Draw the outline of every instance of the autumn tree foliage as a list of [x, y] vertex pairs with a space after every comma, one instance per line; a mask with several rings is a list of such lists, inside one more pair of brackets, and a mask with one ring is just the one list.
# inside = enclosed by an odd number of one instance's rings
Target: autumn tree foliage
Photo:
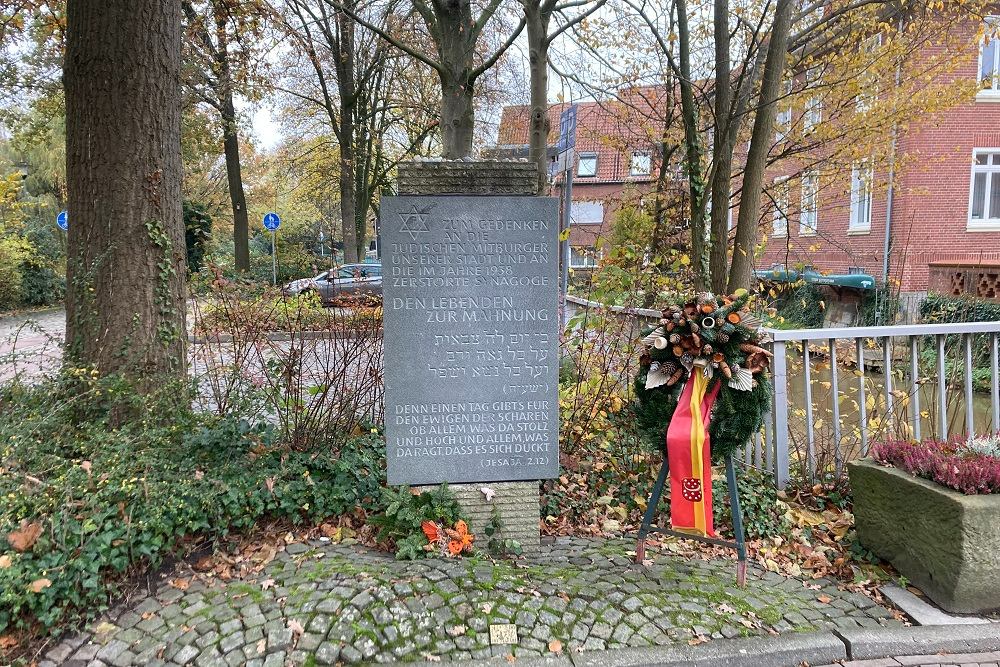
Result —
[[[623, 0], [574, 31], [575, 42], [586, 50], [586, 58], [595, 63], [588, 84], [591, 89], [608, 91], [627, 86], [652, 85], [675, 91], [683, 129], [681, 167], [688, 191], [689, 248], [695, 283], [722, 293], [747, 286], [760, 242], [762, 220], [769, 221], [775, 200], [775, 176], [796, 184], [804, 173], [824, 172], [823, 187], [842, 187], [853, 165], [864, 160], [883, 185], [904, 166], [891, 149], [892, 140], [908, 123], [952, 106], [974, 93], [974, 82], [960, 82], [947, 75], [957, 65], [949, 50], [968, 47], [965, 34], [953, 28], [984, 13], [984, 2], [942, 3], [918, 1], [902, 3], [833, 1], [760, 3], [756, 0], [675, 0], [662, 4]], [[607, 56], [617, 48], [631, 56]], [[730, 230], [731, 211], [736, 227]]]

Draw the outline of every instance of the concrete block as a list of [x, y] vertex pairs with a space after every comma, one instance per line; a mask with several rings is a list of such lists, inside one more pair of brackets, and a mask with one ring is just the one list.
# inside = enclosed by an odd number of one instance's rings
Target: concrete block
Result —
[[846, 642], [849, 655], [854, 660], [871, 659], [892, 656], [929, 655], [943, 652], [954, 653], [976, 653], [1000, 650], [1000, 624], [992, 623], [985, 625], [918, 626], [912, 627], [869, 629], [862, 628], [837, 630], [837, 634]]
[[949, 612], [972, 614], [1000, 608], [1000, 544], [1000, 496], [961, 494], [930, 481], [914, 477], [903, 471], [864, 460], [849, 463], [849, 475], [854, 498], [854, 511], [858, 536], [861, 543], [892, 564], [936, 603]]

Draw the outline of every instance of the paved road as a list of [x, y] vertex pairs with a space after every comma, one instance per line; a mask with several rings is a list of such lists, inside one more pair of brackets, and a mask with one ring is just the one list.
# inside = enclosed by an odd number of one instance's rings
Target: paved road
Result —
[[65, 337], [65, 310], [61, 308], [47, 310], [8, 316], [0, 317], [0, 380], [7, 380], [19, 374], [36, 375], [56, 368], [62, 356], [61, 346]]

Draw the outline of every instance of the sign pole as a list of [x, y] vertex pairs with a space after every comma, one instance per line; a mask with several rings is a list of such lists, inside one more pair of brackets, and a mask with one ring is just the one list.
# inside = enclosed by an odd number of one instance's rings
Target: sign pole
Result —
[[272, 229], [271, 233], [272, 239], [272, 247], [273, 281], [273, 285], [276, 286], [277, 280], [277, 269], [276, 246], [276, 231]]
[[567, 299], [569, 283], [569, 268], [571, 248], [569, 237], [571, 232], [572, 218], [572, 203], [573, 169], [572, 161], [568, 161], [566, 170], [564, 174], [564, 192], [565, 200], [564, 207], [565, 239], [561, 240], [560, 247], [560, 255], [562, 259], [561, 276], [561, 301], [563, 317], [562, 326], [564, 330], [568, 324], [568, 316]]

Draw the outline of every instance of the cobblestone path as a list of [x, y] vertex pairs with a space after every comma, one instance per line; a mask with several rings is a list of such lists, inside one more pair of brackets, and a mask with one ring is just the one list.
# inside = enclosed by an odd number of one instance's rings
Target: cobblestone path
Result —
[[[645, 646], [838, 627], [900, 625], [889, 612], [864, 596], [840, 590], [827, 580], [805, 582], [752, 568], [746, 589], [736, 588], [733, 560], [702, 561], [655, 554], [650, 567], [634, 566], [625, 553], [635, 542], [561, 539], [535, 556], [516, 562], [494, 562], [484, 558], [400, 562], [362, 547], [327, 543], [291, 544], [254, 579], [194, 581], [184, 591], [173, 586], [167, 574], [158, 589], [90, 625], [86, 632], [64, 640], [47, 653], [41, 665], [242, 665], [274, 667], [285, 665], [474, 659], [496, 656], [538, 656], [571, 649], [586, 651], [628, 646]], [[517, 643], [490, 645], [490, 625], [515, 624]]]

